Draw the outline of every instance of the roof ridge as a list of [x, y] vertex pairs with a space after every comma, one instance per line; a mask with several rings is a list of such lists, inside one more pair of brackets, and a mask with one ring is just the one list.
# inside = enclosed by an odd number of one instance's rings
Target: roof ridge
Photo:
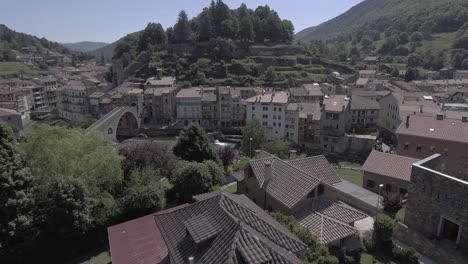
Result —
[[291, 160], [287, 160], [286, 162], [288, 163], [297, 161], [301, 161], [309, 159], [321, 157], [325, 157], [326, 158], [323, 154], [318, 154], [320, 155], [311, 156], [303, 158]]
[[337, 219], [335, 219], [331, 217], [324, 214], [317, 212], [313, 212], [316, 214], [317, 214], [322, 217], [327, 219], [344, 226], [346, 227], [354, 230], [357, 231], [357, 229], [350, 225]]

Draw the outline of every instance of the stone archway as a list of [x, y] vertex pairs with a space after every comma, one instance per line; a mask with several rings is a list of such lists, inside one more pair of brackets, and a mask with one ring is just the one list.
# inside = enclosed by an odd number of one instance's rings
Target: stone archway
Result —
[[133, 137], [138, 135], [141, 122], [141, 118], [138, 114], [136, 107], [119, 107], [114, 109], [103, 117], [91, 125], [86, 131], [86, 133], [90, 133], [92, 131], [97, 131], [110, 138], [115, 141], [117, 139], [117, 135], [122, 135], [128, 137]]

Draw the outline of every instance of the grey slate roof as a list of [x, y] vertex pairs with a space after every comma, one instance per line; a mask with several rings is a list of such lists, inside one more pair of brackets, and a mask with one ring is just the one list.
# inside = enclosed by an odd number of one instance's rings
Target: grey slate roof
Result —
[[302, 159], [288, 161], [288, 163], [311, 175], [312, 175], [320, 180], [329, 184], [333, 184], [335, 183], [342, 182], [340, 178], [336, 173], [333, 167], [323, 155], [317, 155], [319, 156], [314, 156]]
[[300, 208], [295, 211], [294, 216], [299, 222], [300, 225], [306, 228], [314, 235], [318, 238], [320, 242], [327, 244], [357, 234], [357, 230], [349, 224], [367, 217], [367, 215], [340, 202], [336, 202], [324, 197], [317, 197]]
[[306, 249], [305, 245], [243, 195], [237, 195], [222, 193], [216, 196], [197, 202], [187, 207], [164, 214], [155, 215], [156, 223], [160, 230], [168, 249], [171, 263], [188, 263], [188, 257], [193, 256], [196, 263], [301, 263], [295, 254]]
[[351, 99], [351, 110], [379, 110], [380, 108], [380, 106], [378, 102], [373, 100], [356, 95], [353, 95]]

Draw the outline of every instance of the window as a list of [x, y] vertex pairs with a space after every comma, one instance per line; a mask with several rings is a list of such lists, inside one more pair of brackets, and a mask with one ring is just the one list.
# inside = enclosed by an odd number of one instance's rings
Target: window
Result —
[[422, 148], [421, 144], [418, 144], [416, 148], [416, 151], [420, 152], [422, 149]]
[[386, 186], [386, 192], [391, 192], [392, 190], [392, 185], [390, 184], [386, 184], [385, 188]]
[[252, 119], [255, 119], [255, 115], [253, 113], [252, 115]]
[[278, 119], [281, 120], [281, 116], [278, 116]]
[[409, 144], [407, 141], [404, 146], [404, 149], [407, 150], [409, 149]]
[[277, 108], [275, 107], [274, 106], [273, 111], [277, 111]]
[[329, 138], [328, 137], [324, 137], [324, 141], [328, 142], [329, 140]]
[[276, 126], [276, 122], [273, 122], [273, 126]]
[[253, 112], [255, 109], [255, 107], [253, 105], [252, 108]]
[[367, 180], [367, 188], [374, 188], [375, 186], [375, 182], [372, 180]]
[[268, 115], [263, 115], [263, 118], [268, 118]]
[[278, 123], [278, 126], [281, 127], [281, 123]]
[[318, 191], [317, 196], [320, 196], [324, 194], [324, 186], [323, 185], [319, 185], [318, 187]]
[[280, 108], [279, 106], [278, 111], [281, 112], [282, 110], [281, 106]]
[[273, 119], [277, 119], [277, 116], [275, 115], [273, 115]]
[[407, 190], [403, 188], [399, 188], [399, 191], [400, 195], [404, 195], [407, 194]]
[[268, 107], [263, 107], [262, 111], [263, 110], [264, 111], [268, 111]]
[[268, 126], [268, 122], [262, 122], [263, 127], [264, 126]]

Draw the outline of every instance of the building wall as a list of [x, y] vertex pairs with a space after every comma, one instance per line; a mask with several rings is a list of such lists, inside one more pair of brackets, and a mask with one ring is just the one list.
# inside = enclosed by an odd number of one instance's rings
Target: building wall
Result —
[[201, 98], [197, 97], [198, 98], [178, 98], [176, 99], [177, 105], [176, 110], [177, 108], [177, 120], [184, 122], [184, 124], [186, 124], [194, 122], [201, 124], [202, 116], [202, 111]]
[[446, 218], [460, 226], [458, 241], [458, 247], [468, 251], [468, 195], [468, 182], [455, 179], [444, 175], [433, 170], [423, 168], [413, 165], [411, 180], [409, 191], [408, 200], [406, 206], [405, 223], [411, 231], [415, 231], [430, 239], [439, 238], [442, 232], [441, 217]]
[[371, 131], [375, 131], [377, 127], [377, 124], [379, 116], [379, 110], [377, 109], [368, 110], [366, 109], [355, 109], [351, 110], [351, 128], [362, 129], [366, 129]]
[[18, 129], [18, 130], [22, 130], [23, 128], [22, 118], [20, 114], [15, 114], [11, 115], [5, 116], [0, 117], [0, 120]]
[[395, 133], [401, 123], [399, 109], [399, 103], [397, 99], [394, 95], [390, 94], [382, 98], [379, 103], [380, 104], [380, 108], [377, 125], [393, 133]]
[[269, 103], [250, 103], [250, 101], [247, 105], [247, 120], [258, 120], [260, 123], [266, 130], [270, 139], [281, 139], [285, 138], [286, 134], [286, 116], [287, 104]]
[[[441, 161], [445, 163], [446, 169], [448, 172], [460, 175], [464, 175], [464, 179], [468, 179], [468, 144], [466, 143], [420, 137], [398, 134], [398, 144], [396, 150], [397, 154], [414, 158], [423, 159], [437, 153], [442, 154]], [[420, 149], [418, 149], [418, 145], [420, 145]], [[434, 147], [433, 151], [430, 147]]]
[[[401, 179], [398, 179], [366, 171], [364, 171], [363, 185], [362, 187], [371, 191], [378, 194], [379, 192], [379, 184], [385, 184], [381, 191], [381, 194], [385, 193], [389, 190], [387, 186], [391, 186], [391, 192], [396, 193], [403, 195], [408, 192], [407, 191], [409, 187], [409, 182]], [[370, 180], [374, 182], [374, 186], [372, 188], [368, 182]]]
[[468, 79], [468, 71], [455, 71], [453, 75], [453, 79]]

